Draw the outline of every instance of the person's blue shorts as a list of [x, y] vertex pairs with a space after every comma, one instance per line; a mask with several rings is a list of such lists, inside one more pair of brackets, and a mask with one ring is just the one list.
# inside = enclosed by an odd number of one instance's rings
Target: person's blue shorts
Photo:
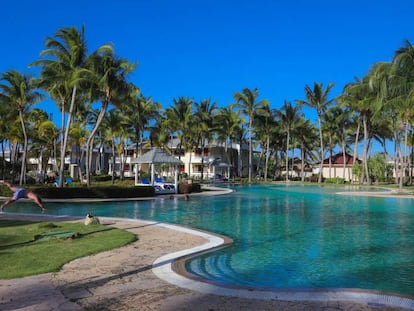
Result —
[[13, 199], [17, 201], [18, 200], [25, 197], [26, 193], [26, 190], [22, 188], [17, 188], [13, 195]]

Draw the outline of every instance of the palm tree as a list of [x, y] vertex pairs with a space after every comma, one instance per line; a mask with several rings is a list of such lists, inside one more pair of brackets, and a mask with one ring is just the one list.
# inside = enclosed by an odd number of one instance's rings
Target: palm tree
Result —
[[14, 70], [3, 73], [0, 80], [5, 82], [0, 84], [0, 88], [3, 92], [0, 95], [6, 103], [12, 107], [14, 106], [17, 110], [20, 122], [24, 140], [22, 162], [19, 183], [21, 185], [26, 181], [26, 157], [28, 145], [28, 139], [26, 131], [25, 121], [23, 116], [25, 111], [29, 109], [31, 105], [41, 100], [43, 97], [39, 92], [35, 91], [35, 80], [15, 70]]
[[[271, 151], [270, 148], [270, 143], [271, 137], [274, 133], [274, 127], [276, 122], [275, 118], [275, 114], [271, 111], [270, 107], [267, 103], [263, 106], [262, 113], [257, 115], [255, 119], [254, 126], [255, 137], [258, 137], [261, 145], [262, 145], [262, 152], [261, 157], [264, 153], [265, 157], [264, 174], [264, 181], [267, 181], [268, 174], [269, 160]], [[259, 171], [260, 165], [259, 165], [261, 161], [259, 161], [257, 171]]]
[[399, 103], [399, 115], [405, 127], [404, 136], [404, 143], [405, 149], [404, 154], [405, 156], [403, 161], [405, 166], [409, 166], [409, 162], [407, 150], [408, 144], [409, 125], [413, 126], [413, 120], [414, 110], [413, 106], [414, 100], [414, 76], [413, 72], [414, 68], [414, 48], [411, 43], [407, 40], [404, 46], [396, 51], [392, 64], [392, 71], [396, 79], [394, 86], [395, 90], [394, 94]]
[[[213, 122], [214, 132], [216, 133], [218, 142], [224, 142], [225, 152], [228, 158], [228, 162], [234, 167], [233, 159], [228, 151], [228, 145], [232, 146], [232, 142], [237, 138], [237, 129], [240, 128], [243, 121], [240, 117], [239, 111], [235, 111], [235, 104], [231, 104], [226, 107], [220, 107], [217, 114], [214, 118]], [[241, 147], [238, 151], [238, 155], [240, 158]], [[239, 160], [238, 167], [240, 163]]]
[[144, 133], [148, 128], [151, 121], [153, 121], [159, 118], [160, 114], [161, 105], [158, 103], [154, 103], [151, 97], [146, 97], [142, 94], [136, 94], [140, 91], [136, 90], [131, 92], [131, 96], [129, 97], [125, 103], [120, 106], [120, 109], [126, 118], [127, 127], [129, 128], [133, 135], [133, 140], [135, 143], [135, 155], [142, 153], [142, 144], [141, 144]]
[[[401, 109], [402, 102], [402, 98], [398, 96], [395, 96], [394, 87], [395, 80], [392, 74], [392, 64], [389, 62], [378, 62], [372, 66], [367, 76], [369, 88], [369, 92], [367, 97], [373, 117], [371, 123], [368, 123], [368, 128], [364, 130], [364, 140], [370, 136], [370, 127], [374, 127], [376, 118], [378, 121], [389, 120], [386, 116], [391, 115], [392, 125], [397, 152], [400, 165], [395, 164], [395, 168], [400, 167], [400, 187], [402, 187], [404, 172], [405, 168], [401, 148], [401, 143], [399, 131], [399, 116], [398, 114]], [[364, 161], [367, 158], [365, 148], [364, 149]], [[366, 163], [366, 173], [368, 176], [368, 168]], [[368, 142], [363, 145], [369, 146]], [[370, 184], [369, 175], [367, 179]]]
[[248, 175], [248, 180], [250, 184], [252, 180], [253, 157], [252, 142], [252, 127], [255, 115], [264, 105], [268, 103], [268, 100], [264, 100], [256, 101], [259, 96], [259, 90], [256, 88], [252, 90], [248, 88], [243, 88], [242, 92], [238, 92], [234, 94], [234, 98], [241, 108], [243, 113], [248, 117], [248, 124], [249, 146], [249, 152]]
[[87, 185], [90, 186], [90, 170], [92, 158], [93, 143], [95, 135], [105, 115], [109, 105], [112, 103], [116, 106], [120, 106], [129, 95], [131, 91], [131, 84], [127, 83], [126, 78], [136, 67], [136, 63], [131, 63], [127, 60], [116, 57], [112, 48], [108, 45], [93, 53], [88, 60], [88, 68], [90, 72], [89, 80], [90, 84], [89, 93], [90, 102], [101, 101], [101, 106], [95, 123], [86, 142], [87, 150], [86, 155], [86, 171]]
[[[52, 163], [56, 165], [56, 141], [58, 137], [58, 130], [52, 120], [47, 119], [40, 123], [37, 129], [38, 135], [42, 140], [44, 145], [44, 149], [42, 149], [42, 153], [41, 155], [42, 159], [42, 163], [47, 164], [49, 157], [53, 159]], [[43, 175], [47, 174], [46, 173], [46, 165], [43, 166]]]
[[279, 121], [279, 125], [282, 130], [286, 133], [286, 163], [285, 161], [286, 167], [286, 181], [290, 180], [289, 179], [288, 154], [290, 145], [292, 131], [294, 131], [296, 126], [299, 125], [299, 120], [304, 117], [300, 109], [300, 105], [292, 106], [291, 102], [284, 100], [284, 104], [278, 112]]
[[173, 106], [166, 109], [165, 113], [166, 117], [166, 121], [165, 125], [169, 128], [171, 133], [176, 133], [178, 138], [180, 142], [179, 149], [179, 157], [181, 157], [183, 147], [186, 152], [189, 148], [190, 144], [189, 134], [190, 134], [192, 114], [193, 100], [187, 97], [178, 97], [178, 99], [173, 99]]
[[106, 139], [111, 142], [112, 156], [112, 184], [114, 184], [115, 176], [115, 166], [116, 152], [115, 154], [116, 146], [116, 137], [119, 133], [123, 127], [125, 119], [118, 109], [111, 109], [106, 115], [102, 123], [103, 128], [105, 129]]
[[81, 148], [86, 142], [86, 137], [88, 132], [84, 124], [80, 121], [76, 121], [72, 123], [69, 132], [69, 137], [68, 144], [71, 151], [71, 162], [77, 164], [78, 174], [78, 179], [83, 182], [82, 165], [81, 167], [82, 159], [84, 157], [84, 153]]
[[[59, 172], [59, 176], [63, 177], [64, 171], [64, 160], [66, 152], [70, 127], [73, 119], [73, 115], [79, 84], [86, 71], [84, 67], [87, 56], [87, 50], [84, 35], [84, 27], [79, 31], [73, 27], [66, 27], [58, 30], [55, 34], [54, 38], [47, 38], [45, 43], [46, 49], [41, 52], [39, 56], [47, 58], [36, 61], [32, 65], [42, 67], [41, 76], [41, 80], [39, 86], [47, 91], [51, 97], [60, 105], [62, 117], [61, 142], [61, 160]], [[65, 128], [65, 119], [66, 105], [70, 99], [70, 104], [66, 126]], [[63, 187], [63, 178], [60, 178], [59, 187]]]
[[317, 148], [317, 137], [318, 139], [317, 131], [314, 125], [307, 119], [305, 119], [303, 114], [302, 114], [296, 125], [294, 129], [294, 135], [298, 141], [300, 145], [301, 155], [301, 181], [304, 182], [305, 180], [305, 171], [304, 173], [305, 165], [305, 159], [309, 158], [312, 159], [313, 157], [312, 151]]
[[363, 159], [365, 170], [365, 174], [361, 177], [366, 176], [368, 184], [370, 183], [368, 171], [367, 153], [368, 143], [367, 145], [368, 135], [368, 130], [372, 117], [372, 109], [370, 95], [371, 93], [369, 85], [369, 77], [363, 77], [362, 79], [356, 78], [354, 82], [348, 83], [343, 90], [343, 94], [338, 97], [339, 106], [345, 107], [355, 114], [354, 118], [356, 125], [353, 159], [353, 163], [356, 163], [358, 152], [358, 144], [360, 140], [360, 128], [362, 122], [363, 130], [364, 144]]
[[312, 90], [307, 84], [305, 87], [305, 92], [306, 100], [297, 100], [298, 105], [303, 105], [303, 104], [316, 109], [318, 117], [318, 121], [320, 141], [320, 172], [318, 180], [319, 184], [322, 180], [322, 169], [324, 154], [323, 136], [322, 129], [322, 116], [326, 110], [331, 104], [334, 99], [328, 100], [328, 96], [331, 89], [334, 85], [334, 83], [330, 82], [324, 91], [323, 84], [315, 82]]
[[[193, 123], [196, 133], [198, 133], [196, 138], [197, 142], [197, 148], [200, 147], [201, 149], [201, 180], [203, 180], [204, 170], [204, 155], [203, 157], [206, 142], [210, 142], [212, 137], [213, 124], [214, 116], [217, 108], [217, 103], [211, 101], [211, 97], [200, 101], [199, 103], [195, 103], [194, 123]], [[227, 156], [227, 150], [226, 153]]]

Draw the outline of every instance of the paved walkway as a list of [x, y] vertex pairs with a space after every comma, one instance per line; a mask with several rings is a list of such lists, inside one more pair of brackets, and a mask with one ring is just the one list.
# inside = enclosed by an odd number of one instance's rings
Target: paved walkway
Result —
[[[358, 303], [334, 301], [324, 301], [320, 302], [249, 299], [202, 293], [170, 284], [157, 277], [151, 269], [154, 261], [167, 254], [207, 243], [204, 238], [173, 230], [153, 223], [111, 218], [105, 218], [100, 220], [105, 224], [128, 230], [138, 235], [139, 239], [130, 245], [73, 261], [65, 265], [59, 272], [30, 277], [0, 281], [0, 310], [96, 310], [191, 311], [195, 310], [208, 311], [259, 310], [274, 310], [329, 311], [348, 310], [363, 311], [374, 310], [395, 311], [404, 309], [366, 303]], [[16, 217], [16, 214], [0, 214], [0, 218]], [[46, 216], [40, 216], [42, 220], [49, 221], [56, 218], [50, 219]], [[29, 216], [33, 220], [39, 217]], [[59, 218], [59, 220], [71, 220], [64, 218]], [[168, 264], [162, 262], [158, 265]]]

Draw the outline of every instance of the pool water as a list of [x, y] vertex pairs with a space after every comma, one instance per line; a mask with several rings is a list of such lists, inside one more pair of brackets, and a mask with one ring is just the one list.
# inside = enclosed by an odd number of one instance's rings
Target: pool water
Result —
[[[95, 215], [145, 219], [186, 225], [223, 234], [234, 239], [234, 245], [196, 258], [185, 264], [189, 271], [204, 278], [223, 284], [264, 288], [360, 288], [414, 295], [414, 200], [403, 198], [341, 196], [335, 192], [355, 190], [350, 188], [290, 185], [255, 185], [236, 187], [233, 194], [210, 197], [192, 197], [189, 201], [168, 198], [146, 201], [99, 203], [47, 203], [47, 213], [59, 215], [84, 215], [89, 212]], [[19, 203], [6, 208], [5, 212], [38, 212], [38, 208], [24, 203]]]

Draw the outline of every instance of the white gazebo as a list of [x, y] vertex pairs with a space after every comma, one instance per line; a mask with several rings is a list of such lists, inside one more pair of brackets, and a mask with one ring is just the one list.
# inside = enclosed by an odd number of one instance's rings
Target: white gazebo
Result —
[[150, 184], [154, 186], [155, 176], [155, 172], [154, 165], [167, 164], [174, 165], [174, 180], [175, 192], [178, 193], [178, 165], [182, 165], [183, 163], [182, 161], [173, 156], [168, 153], [163, 149], [159, 148], [154, 148], [130, 162], [135, 165], [135, 185], [138, 185], [138, 164], [150, 164], [151, 170], [151, 179]]

